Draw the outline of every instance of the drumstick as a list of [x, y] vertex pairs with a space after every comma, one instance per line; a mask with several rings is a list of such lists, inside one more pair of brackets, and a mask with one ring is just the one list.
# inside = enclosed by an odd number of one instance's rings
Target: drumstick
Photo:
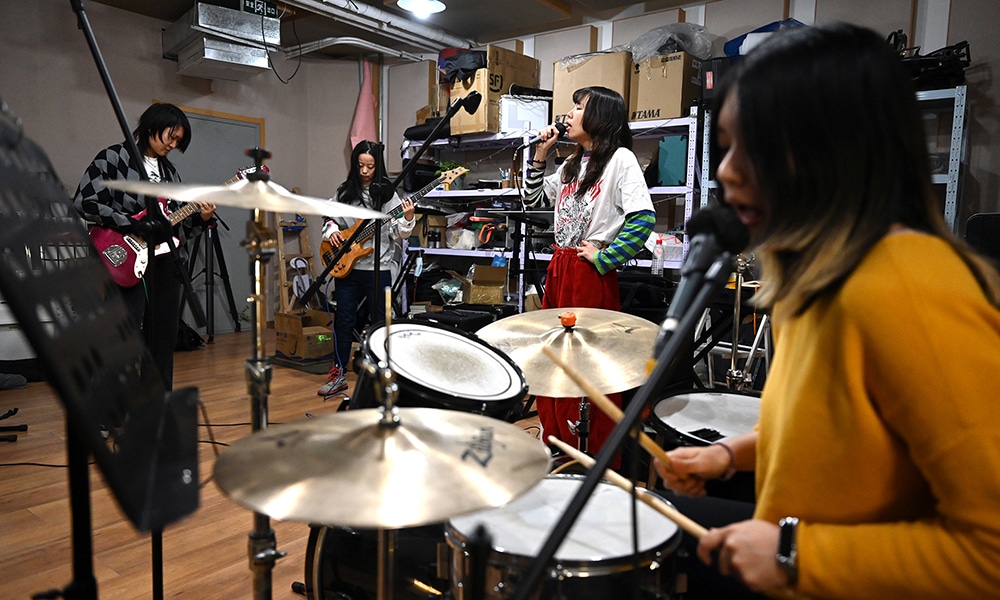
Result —
[[[695, 522], [662, 499], [643, 489], [637, 496], [640, 500], [675, 523], [686, 532], [699, 539], [707, 532], [706, 528]], [[592, 468], [596, 461], [588, 455], [550, 435], [548, 441], [563, 450], [567, 455], [588, 468]], [[627, 479], [611, 469], [607, 469], [604, 474], [606, 479], [630, 493], [633, 488], [632, 483]]]
[[[577, 370], [561, 360], [549, 346], [543, 346], [542, 351], [554, 362], [578, 385], [583, 389], [588, 398], [593, 402], [616, 423], [622, 420], [623, 413], [620, 409], [586, 379]], [[671, 460], [664, 450], [652, 439], [640, 430], [638, 439], [641, 446], [651, 455], [669, 468], [671, 464]]]

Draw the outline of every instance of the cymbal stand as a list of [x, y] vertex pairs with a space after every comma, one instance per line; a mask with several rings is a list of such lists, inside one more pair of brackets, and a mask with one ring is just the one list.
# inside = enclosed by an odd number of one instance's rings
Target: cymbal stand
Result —
[[[753, 256], [747, 257], [740, 253], [736, 258], [736, 266], [734, 278], [735, 288], [734, 311], [730, 358], [730, 365], [726, 375], [727, 388], [742, 391], [750, 381], [749, 368], [751, 364], [752, 354], [748, 355], [744, 370], [737, 369], [737, 361], [739, 353], [739, 330], [741, 322], [741, 293], [743, 285], [743, 272], [753, 263]], [[757, 347], [757, 337], [750, 352], [755, 352]]]
[[570, 431], [578, 437], [578, 449], [582, 452], [588, 452], [588, 444], [590, 429], [590, 400], [586, 397], [580, 397], [579, 408], [580, 418], [576, 423], [568, 422]]
[[[400, 423], [399, 411], [396, 402], [398, 395], [398, 386], [395, 375], [390, 366], [391, 324], [392, 288], [385, 288], [385, 346], [386, 358], [377, 365], [373, 382], [375, 398], [381, 398], [379, 407], [380, 421], [379, 426], [382, 431], [388, 431], [397, 428]], [[377, 600], [393, 600], [394, 569], [394, 557], [396, 541], [396, 531], [380, 528], [378, 532], [377, 589]]]
[[[254, 311], [254, 318], [251, 323], [253, 349], [251, 357], [246, 361], [245, 376], [252, 401], [251, 429], [255, 432], [268, 428], [268, 397], [271, 374], [271, 366], [265, 356], [263, 334], [266, 328], [267, 314], [265, 264], [277, 252], [276, 232], [266, 226], [264, 213], [258, 209], [251, 211], [251, 218], [247, 224], [247, 237], [241, 243], [250, 256], [250, 276], [253, 293], [249, 299]], [[253, 518], [254, 528], [249, 535], [248, 548], [250, 568], [253, 573], [253, 596], [255, 600], [270, 600], [272, 589], [272, 570], [276, 561], [286, 554], [277, 550], [275, 534], [269, 523], [269, 516], [255, 512]], [[247, 155], [255, 159], [257, 169], [246, 177], [253, 181], [268, 181], [269, 175], [261, 170], [263, 160], [272, 156], [266, 150], [257, 148], [248, 150]]]

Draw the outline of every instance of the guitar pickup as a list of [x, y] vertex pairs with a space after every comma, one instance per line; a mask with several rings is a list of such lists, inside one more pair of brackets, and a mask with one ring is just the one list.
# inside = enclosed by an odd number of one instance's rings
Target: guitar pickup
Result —
[[127, 235], [123, 236], [123, 240], [129, 245], [133, 252], [138, 253], [146, 249], [146, 244], [142, 241], [138, 239]]

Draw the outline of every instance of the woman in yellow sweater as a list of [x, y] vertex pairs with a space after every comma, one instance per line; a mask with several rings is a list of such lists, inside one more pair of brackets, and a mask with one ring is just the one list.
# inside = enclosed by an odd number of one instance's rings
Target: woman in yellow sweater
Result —
[[[754, 50], [734, 69], [722, 92], [715, 134], [723, 156], [717, 172], [726, 201], [750, 229], [763, 270], [763, 285], [756, 299], [773, 310], [775, 354], [762, 396], [757, 431], [703, 448], [680, 448], [669, 453], [672, 464], [657, 466], [668, 487], [684, 495], [704, 495], [704, 481], [738, 470], [756, 470], [757, 497], [751, 518], [712, 528], [698, 543], [698, 558], [753, 590], [812, 598], [1000, 598], [1000, 276], [947, 229], [932, 189], [922, 125], [908, 74], [881, 36], [861, 28], [840, 24], [780, 32]], [[679, 506], [696, 510], [697, 499], [678, 498]]]

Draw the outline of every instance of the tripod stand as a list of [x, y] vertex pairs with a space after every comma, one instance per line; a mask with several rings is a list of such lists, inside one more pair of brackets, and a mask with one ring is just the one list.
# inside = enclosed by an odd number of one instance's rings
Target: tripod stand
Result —
[[[234, 324], [235, 331], [240, 333], [241, 329], [238, 311], [235, 304], [233, 292], [223, 251], [217, 233], [217, 226], [221, 221], [217, 217], [212, 219], [196, 237], [193, 246], [190, 259], [189, 272], [192, 281], [200, 274], [205, 274], [206, 332], [209, 344], [214, 341], [214, 280], [217, 275], [221, 277], [224, 286], [229, 312]], [[205, 242], [205, 251], [204, 268], [197, 275], [192, 275], [199, 248], [199, 242], [204, 235]], [[218, 256], [219, 274], [214, 271], [215, 256]], [[229, 228], [222, 222], [224, 227]]]

